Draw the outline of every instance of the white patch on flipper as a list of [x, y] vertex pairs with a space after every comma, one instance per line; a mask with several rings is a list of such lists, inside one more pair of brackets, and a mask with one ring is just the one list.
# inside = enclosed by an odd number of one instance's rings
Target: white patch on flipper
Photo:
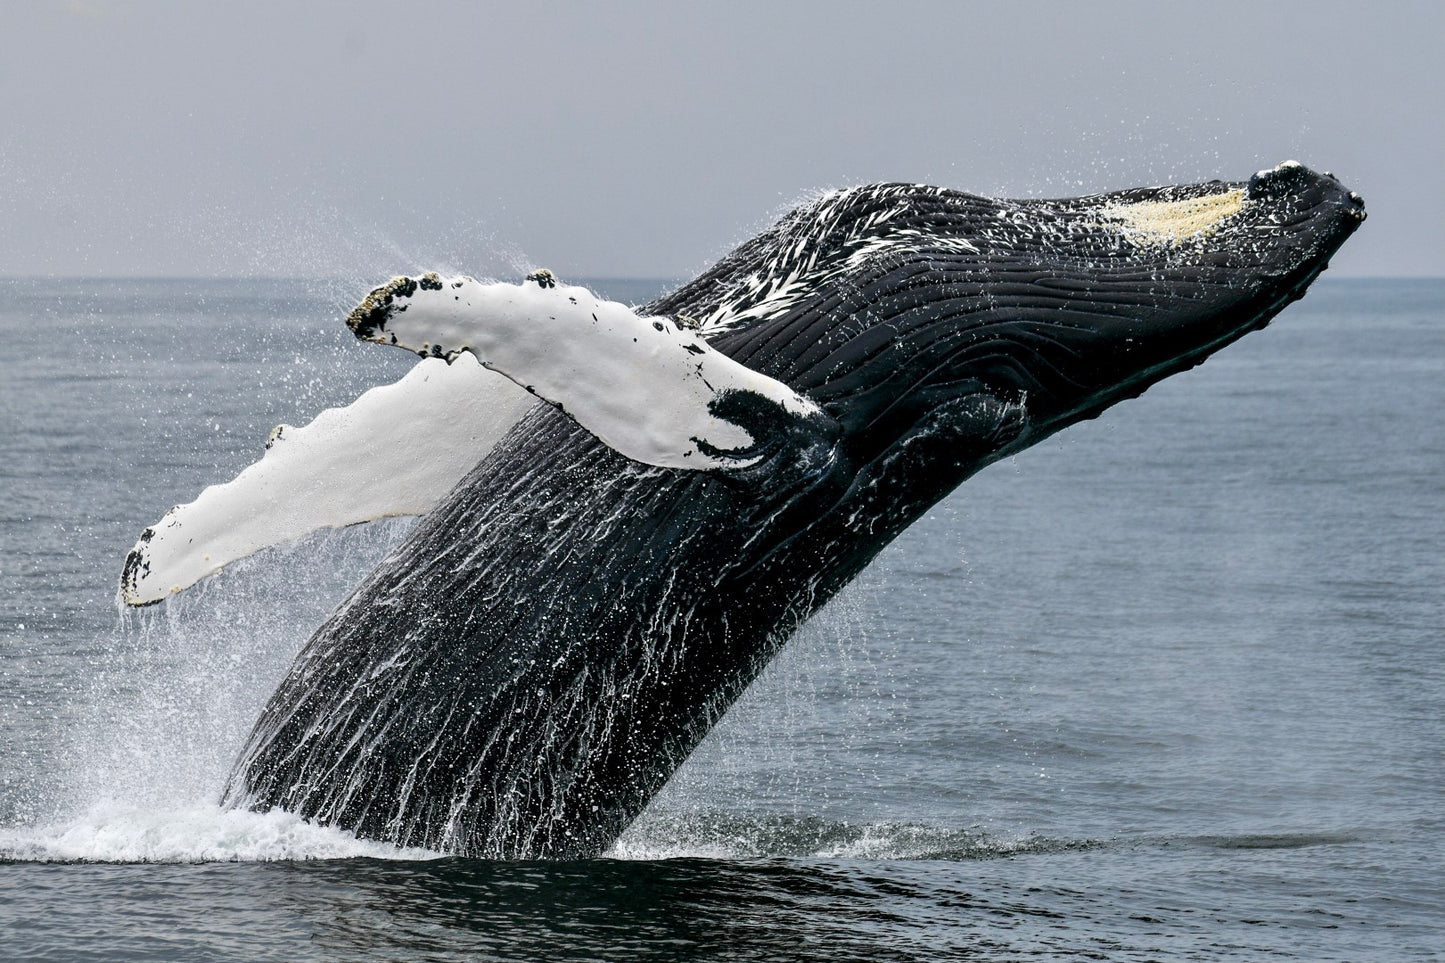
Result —
[[642, 317], [625, 305], [600, 298], [584, 287], [559, 285], [549, 272], [537, 272], [522, 284], [486, 283], [470, 278], [398, 278], [372, 292], [347, 321], [360, 339], [406, 348], [425, 356], [455, 358], [465, 351], [566, 412], [613, 449], [641, 463], [671, 468], [702, 469], [747, 467], [761, 458], [750, 451], [753, 440], [746, 430], [713, 414], [711, 404], [729, 392], [744, 391], [763, 396], [798, 418], [818, 413], [818, 406], [782, 383], [757, 372], [712, 349], [701, 336], [665, 317]]
[[397, 383], [369, 390], [348, 407], [328, 409], [305, 427], [278, 426], [268, 438], [265, 455], [230, 482], [207, 488], [195, 501], [176, 507], [143, 534], [125, 563], [120, 588], [122, 601], [132, 606], [158, 602], [241, 558], [323, 528], [339, 528], [384, 517], [425, 514], [457, 483], [536, 400], [511, 382], [467, 358], [450, 365], [441, 360], [423, 360]]

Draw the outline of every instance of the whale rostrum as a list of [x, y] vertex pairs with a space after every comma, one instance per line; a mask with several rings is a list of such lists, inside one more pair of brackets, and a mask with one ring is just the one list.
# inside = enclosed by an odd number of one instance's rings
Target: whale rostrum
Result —
[[[286, 809], [367, 837], [483, 857], [588, 857], [606, 850], [792, 633], [913, 521], [975, 472], [1205, 359], [1298, 299], [1364, 217], [1363, 201], [1332, 178], [1290, 161], [1240, 182], [1146, 188], [1058, 200], [1001, 200], [921, 185], [881, 184], [832, 192], [798, 208], [694, 280], [636, 310], [538, 271], [517, 285], [430, 274], [397, 278], [373, 290], [347, 320], [356, 336], [424, 356], [407, 377], [298, 428], [283, 427], [259, 462], [148, 528], [124, 564], [120, 597], [133, 606], [159, 601], [245, 555], [312, 530], [402, 513], [424, 516], [403, 545], [375, 569], [306, 644], [254, 727], [224, 791], [229, 805]], [[418, 426], [446, 424], [447, 451], [407, 447]]]

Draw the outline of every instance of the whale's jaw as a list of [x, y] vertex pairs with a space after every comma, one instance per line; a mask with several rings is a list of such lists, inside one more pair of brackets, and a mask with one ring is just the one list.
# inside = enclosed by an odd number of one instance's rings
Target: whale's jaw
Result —
[[485, 857], [582, 857], [600, 854], [642, 809], [799, 624], [858, 573], [897, 534], [977, 469], [1140, 391], [1266, 322], [1309, 284], [1364, 216], [1360, 203], [1330, 178], [1285, 164], [1248, 182], [1148, 189], [1060, 201], [1003, 201], [906, 184], [840, 191], [796, 212], [695, 280], [645, 309], [696, 323], [715, 349], [806, 396], [832, 419], [830, 430], [801, 430], [795, 422], [750, 425], [772, 441], [767, 459], [734, 471], [695, 472], [639, 466], [554, 409], [535, 408], [316, 633], [260, 718], [227, 789], [230, 803], [287, 809], [374, 838]]

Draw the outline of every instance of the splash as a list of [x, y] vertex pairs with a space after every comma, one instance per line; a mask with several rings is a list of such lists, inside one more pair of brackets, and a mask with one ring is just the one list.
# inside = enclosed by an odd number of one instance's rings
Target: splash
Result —
[[379, 859], [416, 860], [438, 858], [439, 854], [360, 839], [346, 831], [320, 826], [280, 810], [264, 813], [223, 809], [212, 804], [196, 803], [157, 809], [107, 801], [95, 804], [78, 817], [49, 825], [0, 829], [0, 860], [59, 862], [156, 863], [245, 862], [368, 857]]
[[405, 537], [412, 521], [401, 519], [318, 535], [275, 549], [253, 563], [242, 562], [184, 596], [124, 618], [110, 639], [96, 639], [92, 663], [96, 669], [73, 723], [55, 734], [43, 775], [6, 787], [8, 816], [0, 825], [0, 859], [178, 862], [396, 856], [393, 846], [369, 843], [279, 811], [263, 814], [222, 809], [218, 804], [224, 780], [261, 707], [312, 630], [333, 609], [358, 578]]

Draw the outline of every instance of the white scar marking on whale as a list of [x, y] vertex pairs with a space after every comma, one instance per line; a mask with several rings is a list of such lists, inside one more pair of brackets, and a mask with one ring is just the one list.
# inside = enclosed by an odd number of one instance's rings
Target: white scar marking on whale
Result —
[[1205, 237], [1217, 231], [1225, 219], [1240, 212], [1248, 203], [1245, 190], [1239, 189], [1209, 195], [1173, 201], [1149, 201], [1111, 205], [1101, 210], [1105, 216], [1121, 224], [1125, 236], [1139, 245], [1176, 245], [1188, 240]]

